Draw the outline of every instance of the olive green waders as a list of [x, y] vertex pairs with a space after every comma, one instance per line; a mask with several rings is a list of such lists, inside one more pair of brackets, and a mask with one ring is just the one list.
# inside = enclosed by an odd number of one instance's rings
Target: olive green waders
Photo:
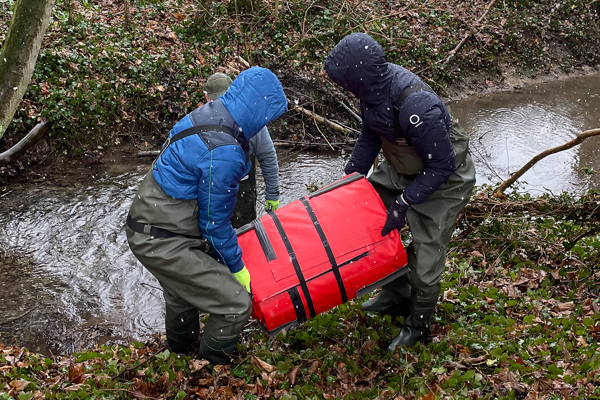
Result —
[[[203, 251], [203, 243], [198, 224], [198, 209], [196, 200], [177, 200], [167, 195], [156, 182], [150, 171], [146, 176], [140, 186], [131, 207], [129, 217], [143, 227], [144, 234], [133, 230], [128, 220], [127, 235], [130, 248], [136, 257], [157, 279], [163, 288], [166, 307], [165, 323], [168, 342], [174, 352], [182, 352], [197, 341], [199, 328], [199, 312], [209, 314], [200, 343], [199, 354], [213, 364], [229, 363], [231, 354], [236, 350], [238, 337], [251, 315], [251, 299], [246, 291], [225, 265], [218, 262]], [[177, 234], [170, 237], [152, 236], [161, 229]]]
[[[387, 308], [397, 306], [408, 315], [400, 335], [390, 344], [390, 350], [394, 350], [398, 344], [414, 345], [417, 340], [428, 335], [429, 322], [437, 304], [441, 287], [440, 282], [446, 259], [446, 251], [452, 235], [456, 218], [469, 201], [475, 184], [475, 169], [468, 151], [468, 137], [457, 121], [453, 120], [450, 132], [450, 138], [454, 148], [456, 171], [448, 180], [423, 203], [411, 204], [407, 214], [407, 220], [412, 236], [412, 241], [407, 249], [409, 273], [384, 286], [376, 298], [363, 304], [363, 310], [383, 311]], [[413, 147], [395, 145], [384, 140], [383, 151], [385, 159], [370, 175], [369, 180], [380, 195], [385, 205], [389, 208], [392, 202], [423, 169], [423, 161]]]

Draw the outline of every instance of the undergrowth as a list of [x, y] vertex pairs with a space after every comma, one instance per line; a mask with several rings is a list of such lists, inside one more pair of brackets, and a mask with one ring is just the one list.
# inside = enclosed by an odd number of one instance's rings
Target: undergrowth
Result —
[[503, 200], [490, 197], [491, 188], [484, 188], [465, 210], [449, 252], [443, 280], [442, 295], [433, 322], [431, 339], [411, 349], [401, 348], [394, 353], [386, 351], [387, 344], [399, 333], [403, 318], [362, 312], [359, 304], [368, 298], [356, 299], [317, 316], [297, 329], [270, 338], [254, 321], [243, 333], [238, 356], [231, 366], [208, 369], [207, 362], [192, 355], [180, 356], [169, 353], [161, 339], [121, 346], [100, 346], [74, 355], [47, 357], [16, 347], [0, 349], [0, 382], [6, 391], [0, 399], [67, 398], [147, 398], [190, 399], [194, 398], [353, 399], [600, 399], [600, 277], [599, 194], [595, 191], [577, 199], [565, 195], [534, 198], [513, 193]]
[[[218, 69], [233, 75], [252, 64], [271, 68], [280, 76], [289, 76], [285, 84], [286, 92], [303, 106], [320, 114], [346, 119], [346, 112], [335, 102], [323, 97], [324, 92], [334, 99], [340, 95], [323, 73], [323, 62], [328, 53], [341, 38], [350, 33], [360, 31], [369, 33], [382, 44], [390, 61], [400, 64], [415, 72], [442, 93], [449, 82], [457, 85], [471, 73], [483, 71], [493, 81], [505, 63], [527, 73], [542, 73], [553, 65], [562, 65], [566, 70], [579, 65], [598, 65], [600, 36], [598, 3], [581, 0], [537, 1], [519, 0], [496, 2], [483, 20], [479, 21], [489, 3], [481, 0], [432, 2], [428, 0], [408, 1], [348, 1], [330, 0], [317, 3], [297, 0], [257, 1], [240, 0], [219, 2], [176, 0], [129, 0], [130, 17], [127, 23], [123, 3], [103, 0], [58, 0], [35, 69], [32, 82], [19, 109], [0, 146], [8, 148], [41, 120], [50, 121], [54, 148], [60, 153], [82, 155], [131, 141], [138, 147], [158, 148], [172, 124], [204, 101], [202, 90], [206, 78]], [[297, 123], [298, 115], [285, 115], [274, 130], [281, 136], [292, 136], [305, 129], [313, 130], [316, 137], [321, 136], [315, 128]], [[10, 0], [0, 4], [0, 40], [5, 38], [15, 1]], [[470, 37], [456, 54], [451, 53], [469, 32]], [[351, 118], [346, 123], [358, 130], [358, 126]]]

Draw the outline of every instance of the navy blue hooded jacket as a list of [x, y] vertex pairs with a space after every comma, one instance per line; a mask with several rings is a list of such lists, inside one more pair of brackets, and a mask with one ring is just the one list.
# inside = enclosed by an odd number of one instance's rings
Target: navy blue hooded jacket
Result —
[[422, 203], [446, 181], [455, 170], [454, 150], [449, 136], [450, 116], [443, 102], [433, 93], [426, 91], [418, 91], [408, 96], [399, 111], [398, 121], [394, 121], [394, 104], [404, 89], [421, 81], [415, 74], [400, 66], [387, 62], [382, 48], [373, 38], [363, 33], [355, 33], [347, 36], [338, 43], [327, 57], [325, 64], [325, 69], [332, 80], [359, 98], [363, 122], [362, 130], [345, 170], [347, 174], [358, 172], [366, 175], [382, 147], [382, 139], [396, 144], [394, 129], [394, 123], [398, 124], [403, 135], [409, 145], [413, 146], [423, 161], [424, 168], [403, 192], [404, 198], [408, 204]]
[[169, 138], [192, 126], [207, 125], [217, 125], [228, 128], [233, 132], [233, 136], [225, 132], [211, 131], [185, 137], [170, 144], [157, 159], [153, 167], [153, 176], [161, 188], [170, 196], [176, 199], [190, 200], [197, 199], [199, 226], [201, 232], [209, 241], [220, 261], [229, 267], [232, 273], [238, 272], [243, 268], [242, 253], [238, 245], [236, 234], [230, 222], [237, 199], [239, 181], [249, 172], [250, 164], [247, 159], [248, 140], [257, 134], [266, 124], [282, 115], [287, 108], [287, 101], [280, 82], [270, 70], [258, 67], [252, 67], [242, 73], [234, 80], [225, 94], [186, 115], [170, 131]]

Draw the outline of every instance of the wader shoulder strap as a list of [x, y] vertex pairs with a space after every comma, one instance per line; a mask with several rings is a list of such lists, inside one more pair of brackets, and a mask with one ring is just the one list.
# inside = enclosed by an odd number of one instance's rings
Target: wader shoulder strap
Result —
[[163, 145], [159, 154], [155, 161], [159, 159], [170, 144], [187, 137], [205, 132], [215, 131], [219, 132], [223, 132], [228, 134], [233, 137], [233, 133], [230, 128], [218, 125], [199, 125], [197, 126], [193, 126], [184, 130], [179, 132], [171, 137], [170, 136]]
[[204, 132], [214, 131], [226, 133], [233, 137], [233, 131], [228, 127], [217, 125], [198, 125], [184, 130], [176, 134], [170, 138], [169, 144], [173, 143], [186, 137]]
[[406, 99], [412, 94], [419, 91], [427, 91], [437, 95], [429, 86], [423, 83], [417, 83], [409, 86], [402, 91], [400, 95], [395, 101], [393, 106], [394, 120], [394, 130], [396, 142], [399, 143], [407, 142], [407, 138], [405, 136], [401, 131], [398, 121], [399, 117], [399, 110], [403, 104]]

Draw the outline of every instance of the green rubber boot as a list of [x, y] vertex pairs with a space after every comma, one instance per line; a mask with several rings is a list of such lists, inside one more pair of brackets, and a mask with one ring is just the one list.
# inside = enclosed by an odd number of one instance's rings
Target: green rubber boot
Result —
[[237, 349], [237, 338], [233, 340], [223, 342], [214, 339], [204, 333], [200, 343], [199, 356], [210, 362], [209, 366], [224, 364], [231, 364], [233, 355]]
[[198, 310], [191, 310], [178, 316], [172, 321], [165, 321], [167, 342], [172, 352], [179, 353], [185, 353], [191, 348], [197, 348], [200, 330]]
[[417, 342], [425, 340], [430, 336], [430, 322], [435, 310], [437, 303], [437, 298], [434, 302], [421, 302], [415, 301], [414, 307], [411, 307], [410, 311], [410, 315], [406, 318], [405, 323], [399, 335], [392, 341], [388, 347], [388, 350], [392, 352], [399, 346], [414, 347]]

